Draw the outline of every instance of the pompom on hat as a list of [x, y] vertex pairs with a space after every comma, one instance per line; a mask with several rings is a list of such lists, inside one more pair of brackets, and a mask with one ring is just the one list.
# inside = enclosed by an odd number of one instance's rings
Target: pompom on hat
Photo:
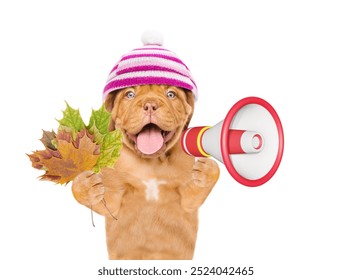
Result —
[[176, 54], [162, 47], [163, 41], [162, 35], [156, 31], [150, 30], [143, 33], [142, 38], [143, 47], [135, 49], [128, 53], [122, 56], [118, 63], [114, 66], [109, 75], [103, 92], [103, 99], [104, 101], [110, 92], [127, 87], [150, 84], [154, 84], [167, 85], [179, 87], [192, 91], [196, 101], [198, 97], [197, 87], [188, 68], [176, 55]]

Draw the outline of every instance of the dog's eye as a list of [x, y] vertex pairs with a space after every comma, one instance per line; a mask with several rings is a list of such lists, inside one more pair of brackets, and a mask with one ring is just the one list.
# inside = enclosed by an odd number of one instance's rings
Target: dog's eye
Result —
[[176, 93], [173, 91], [168, 91], [167, 94], [166, 94], [169, 99], [174, 99], [176, 97]]
[[125, 96], [129, 99], [133, 99], [135, 97], [135, 93], [133, 91], [129, 91], [125, 93]]

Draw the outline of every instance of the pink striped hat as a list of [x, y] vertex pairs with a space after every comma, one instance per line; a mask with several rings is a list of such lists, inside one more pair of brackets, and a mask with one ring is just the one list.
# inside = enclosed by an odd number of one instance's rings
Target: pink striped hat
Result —
[[143, 47], [135, 49], [128, 53], [122, 56], [119, 62], [114, 66], [109, 75], [103, 92], [103, 100], [105, 100], [108, 94], [115, 90], [139, 85], [154, 84], [158, 84], [174, 86], [184, 88], [193, 92], [196, 100], [198, 96], [197, 91], [197, 87], [188, 68], [176, 55], [176, 54], [162, 47], [163, 41], [161, 34], [152, 30], [150, 30], [145, 32], [142, 36]]

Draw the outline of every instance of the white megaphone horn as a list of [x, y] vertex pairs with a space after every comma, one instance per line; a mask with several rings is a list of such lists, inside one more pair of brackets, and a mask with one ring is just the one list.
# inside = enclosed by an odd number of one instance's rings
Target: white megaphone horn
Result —
[[183, 149], [187, 154], [199, 157], [207, 157], [212, 156], [224, 164], [233, 178], [243, 185], [253, 187], [262, 185], [272, 178], [279, 166], [282, 158], [284, 147], [284, 137], [282, 125], [279, 116], [271, 105], [266, 101], [257, 97], [247, 97], [237, 102], [229, 111], [224, 120], [212, 127], [206, 126], [189, 128], [182, 134], [181, 143]]

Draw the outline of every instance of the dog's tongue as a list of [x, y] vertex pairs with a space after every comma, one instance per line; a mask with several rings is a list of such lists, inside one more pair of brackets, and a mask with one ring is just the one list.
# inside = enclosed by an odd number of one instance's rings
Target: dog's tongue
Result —
[[138, 148], [141, 153], [148, 155], [153, 154], [155, 153], [163, 147], [164, 141], [163, 137], [162, 137], [160, 129], [155, 126], [149, 126], [147, 127], [146, 127], [138, 134], [136, 143]]

